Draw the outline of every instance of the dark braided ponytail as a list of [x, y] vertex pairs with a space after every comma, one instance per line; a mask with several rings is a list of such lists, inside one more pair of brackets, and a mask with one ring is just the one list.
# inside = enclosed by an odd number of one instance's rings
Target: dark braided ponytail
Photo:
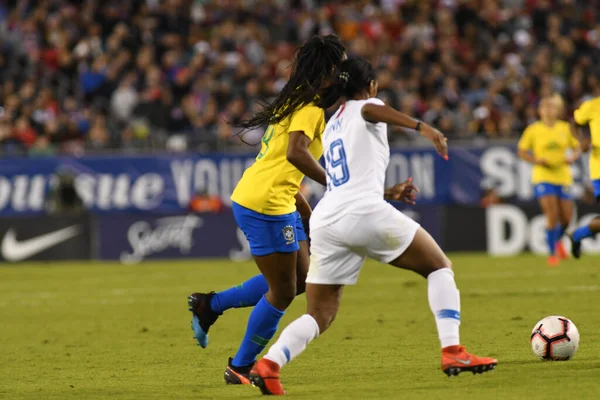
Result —
[[292, 73], [289, 80], [275, 100], [248, 120], [234, 124], [247, 130], [278, 123], [284, 120], [299, 108], [314, 101], [320, 106], [317, 97], [324, 83], [337, 71], [345, 55], [345, 47], [336, 35], [329, 35], [325, 36], [315, 36], [298, 49], [295, 59], [292, 65]]

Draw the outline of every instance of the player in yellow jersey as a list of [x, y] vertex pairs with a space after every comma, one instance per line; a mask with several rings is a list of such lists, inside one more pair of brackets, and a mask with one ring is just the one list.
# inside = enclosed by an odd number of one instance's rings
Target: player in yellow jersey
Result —
[[[535, 195], [547, 220], [546, 229], [546, 239], [549, 250], [548, 264], [555, 267], [561, 258], [565, 258], [567, 255], [560, 241], [571, 220], [573, 213], [573, 202], [570, 190], [573, 180], [570, 165], [580, 157], [581, 153], [578, 140], [573, 136], [569, 122], [558, 119], [561, 105], [557, 96], [552, 96], [541, 99], [539, 107], [540, 120], [533, 123], [526, 128], [518, 144], [519, 157], [533, 165], [532, 180]], [[567, 149], [573, 151], [569, 155]]]
[[254, 164], [246, 170], [232, 195], [232, 208], [237, 223], [249, 242], [251, 253], [261, 273], [240, 285], [219, 293], [193, 293], [187, 301], [193, 314], [192, 327], [199, 345], [205, 348], [208, 343], [208, 329], [225, 310], [235, 307], [255, 306], [250, 316], [246, 333], [238, 352], [229, 362], [225, 372], [225, 381], [229, 384], [249, 384], [248, 374], [256, 358], [276, 332], [279, 321], [295, 296], [304, 291], [309, 261], [308, 243], [302, 220], [308, 221], [312, 209], [299, 191], [304, 175], [326, 186], [326, 172], [317, 161], [323, 154], [321, 135], [325, 126], [324, 109], [330, 107], [338, 98], [332, 88], [333, 77], [339, 75], [338, 68], [346, 55], [344, 46], [335, 35], [313, 37], [298, 50], [290, 79], [274, 101], [241, 125], [245, 129], [267, 126], [262, 141], [262, 146]]
[[[574, 113], [575, 122], [579, 125], [589, 125], [591, 136], [591, 147], [589, 167], [590, 171], [590, 178], [592, 182], [595, 196], [598, 202], [600, 202], [600, 97], [596, 97], [583, 103]], [[600, 218], [596, 216], [588, 225], [578, 228], [570, 237], [572, 246], [571, 251], [575, 258], [579, 258], [581, 254], [581, 241], [586, 238], [595, 236], [596, 233], [600, 232]]]

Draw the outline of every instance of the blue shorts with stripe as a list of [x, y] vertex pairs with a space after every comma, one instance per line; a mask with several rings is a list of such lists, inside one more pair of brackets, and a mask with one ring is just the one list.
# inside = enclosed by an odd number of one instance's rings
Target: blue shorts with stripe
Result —
[[249, 243], [251, 254], [255, 256], [262, 256], [278, 252], [285, 253], [299, 251], [299, 241], [306, 241], [307, 237], [303, 226], [301, 217], [297, 211], [289, 214], [279, 215], [265, 215], [249, 209], [233, 202], [232, 207], [233, 213], [237, 224], [244, 234]]

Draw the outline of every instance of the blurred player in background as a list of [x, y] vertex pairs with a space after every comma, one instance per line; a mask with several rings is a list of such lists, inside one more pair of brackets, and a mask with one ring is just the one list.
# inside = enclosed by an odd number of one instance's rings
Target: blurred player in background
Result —
[[377, 85], [374, 69], [368, 61], [357, 58], [344, 61], [338, 84], [339, 92], [346, 100], [328, 122], [323, 138], [327, 175], [327, 192], [314, 211], [310, 221], [312, 235], [311, 248], [311, 261], [307, 279], [307, 313], [286, 327], [278, 341], [270, 348], [268, 354], [255, 365], [250, 374], [251, 382], [265, 394], [283, 395], [284, 391], [279, 380], [279, 369], [301, 353], [311, 341], [324, 332], [332, 323], [338, 311], [344, 286], [355, 284], [366, 258], [370, 257], [399, 268], [411, 270], [427, 278], [429, 287], [429, 302], [436, 319], [442, 350], [442, 370], [449, 375], [456, 375], [462, 371], [484, 372], [494, 368], [497, 363], [496, 359], [476, 357], [468, 353], [459, 343], [460, 301], [450, 261], [429, 234], [414, 221], [385, 201], [385, 197], [414, 204], [414, 187], [410, 180], [385, 191], [384, 182], [390, 155], [387, 133], [387, 124], [415, 129], [432, 142], [441, 156], [447, 159], [446, 137], [437, 130], [389, 107], [376, 97]]
[[344, 44], [334, 35], [313, 37], [298, 50], [290, 79], [276, 99], [240, 126], [247, 129], [267, 126], [262, 142], [262, 148], [253, 165], [247, 169], [232, 194], [232, 207], [236, 221], [249, 243], [251, 252], [261, 274], [231, 289], [218, 293], [193, 293], [188, 300], [193, 315], [192, 326], [200, 346], [207, 347], [209, 328], [223, 312], [231, 308], [255, 306], [249, 318], [246, 334], [236, 355], [230, 360], [225, 372], [225, 381], [230, 384], [249, 384], [248, 374], [258, 355], [277, 331], [278, 323], [295, 296], [304, 292], [309, 260], [307, 238], [302, 221], [310, 217], [312, 209], [298, 189], [305, 175], [326, 186], [326, 172], [317, 161], [323, 154], [321, 138], [325, 125], [324, 109], [332, 106], [337, 100], [331, 92], [331, 77], [346, 56]]
[[[591, 134], [591, 150], [589, 167], [590, 171], [590, 178], [592, 181], [594, 193], [597, 202], [600, 202], [600, 96], [583, 103], [574, 113], [575, 122], [579, 125], [589, 125]], [[579, 258], [581, 254], [581, 241], [586, 238], [595, 236], [596, 233], [600, 232], [600, 217], [595, 217], [588, 225], [578, 228], [570, 237], [572, 246], [571, 250], [572, 254], [575, 258]]]
[[569, 123], [558, 118], [563, 106], [561, 96], [553, 95], [541, 99], [539, 107], [540, 119], [526, 128], [518, 144], [518, 154], [521, 159], [533, 164], [532, 179], [534, 186], [534, 194], [546, 218], [546, 240], [549, 250], [548, 265], [553, 266], [558, 265], [560, 259], [566, 258], [567, 254], [560, 240], [571, 221], [573, 213], [573, 201], [571, 193], [571, 187], [573, 180], [570, 165], [580, 157], [581, 153], [579, 142], [573, 134]]

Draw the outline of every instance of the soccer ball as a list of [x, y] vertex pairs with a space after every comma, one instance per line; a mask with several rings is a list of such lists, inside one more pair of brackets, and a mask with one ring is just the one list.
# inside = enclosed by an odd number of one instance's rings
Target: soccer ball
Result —
[[561, 316], [549, 316], [536, 323], [531, 334], [531, 344], [534, 354], [544, 360], [563, 361], [569, 360], [576, 352], [578, 348], [580, 336], [577, 328], [573, 322], [566, 318]]

